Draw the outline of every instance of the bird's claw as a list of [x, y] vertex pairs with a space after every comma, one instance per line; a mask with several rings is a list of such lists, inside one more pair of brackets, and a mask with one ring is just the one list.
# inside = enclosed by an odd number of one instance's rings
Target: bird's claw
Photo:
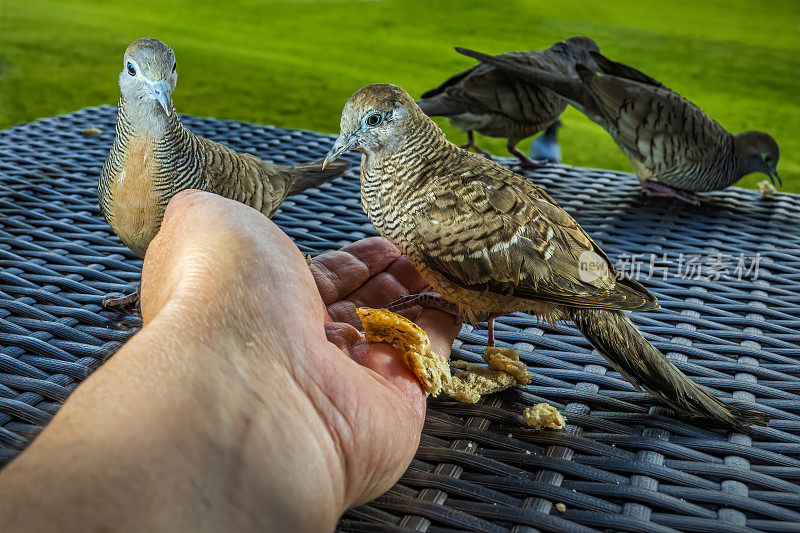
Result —
[[403, 311], [418, 305], [425, 308], [437, 309], [457, 318], [459, 315], [458, 306], [446, 300], [440, 294], [433, 292], [422, 292], [424, 293], [411, 294], [403, 296], [383, 307], [386, 309], [393, 312]]
[[130, 294], [114, 293], [110, 293], [104, 296], [101, 303], [103, 308], [122, 308], [138, 304], [140, 300], [140, 293], [138, 289], [136, 291]]
[[690, 192], [671, 187], [665, 184], [651, 180], [646, 180], [641, 183], [643, 192], [648, 196], [652, 196], [672, 198], [676, 199], [694, 206], [701, 206], [701, 198]]
[[467, 143], [459, 147], [467, 151], [471, 149], [477, 153], [487, 158], [491, 158], [491, 154], [487, 151], [483, 150], [473, 143]]

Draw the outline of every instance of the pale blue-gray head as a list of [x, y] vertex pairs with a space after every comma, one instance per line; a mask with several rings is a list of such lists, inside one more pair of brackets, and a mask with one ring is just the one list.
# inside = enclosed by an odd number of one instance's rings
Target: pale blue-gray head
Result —
[[177, 73], [175, 55], [171, 48], [157, 39], [145, 38], [136, 41], [129, 45], [124, 54], [123, 67], [119, 77], [120, 90], [127, 101], [145, 103], [149, 101], [157, 102], [161, 110], [167, 115], [171, 115], [173, 111], [172, 100], [172, 94], [177, 82]]

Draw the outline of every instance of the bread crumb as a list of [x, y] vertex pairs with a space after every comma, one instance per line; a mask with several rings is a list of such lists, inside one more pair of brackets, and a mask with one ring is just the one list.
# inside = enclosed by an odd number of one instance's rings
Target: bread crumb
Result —
[[313, 259], [311, 255], [310, 254], [306, 254], [305, 257], [306, 262], [309, 267], [313, 264]]
[[446, 359], [430, 350], [430, 340], [427, 334], [417, 325], [403, 316], [384, 309], [374, 309], [365, 307], [356, 309], [364, 327], [367, 340], [371, 342], [385, 342], [393, 345], [399, 349], [403, 355], [405, 362], [417, 377], [424, 391], [436, 397], [451, 380], [450, 370]]
[[81, 133], [86, 136], [94, 136], [101, 135], [103, 131], [96, 127], [88, 127], [90, 128], [83, 129]]
[[538, 430], [546, 427], [554, 429], [563, 429], [566, 421], [562, 414], [556, 408], [549, 404], [545, 403], [540, 403], [531, 407], [524, 409], [522, 415], [525, 423], [533, 427]]
[[563, 513], [564, 512], [566, 511], [566, 505], [563, 503], [557, 503], [556, 502], [555, 507], [558, 511]]
[[525, 385], [530, 384], [532, 380], [532, 376], [524, 363], [520, 361], [518, 350], [513, 348], [509, 349], [501, 349], [494, 347], [486, 347], [482, 356], [484, 360], [492, 369], [506, 372], [512, 375], [519, 384]]
[[762, 194], [762, 198], [768, 198], [776, 193], [776, 189], [771, 182], [767, 180], [763, 180], [757, 184], [758, 187]]
[[516, 384], [515, 377], [503, 371], [489, 369], [480, 365], [462, 361], [452, 361], [451, 366], [465, 370], [461, 373], [452, 376], [444, 389], [445, 394], [464, 403], [476, 403], [481, 396], [505, 390]]

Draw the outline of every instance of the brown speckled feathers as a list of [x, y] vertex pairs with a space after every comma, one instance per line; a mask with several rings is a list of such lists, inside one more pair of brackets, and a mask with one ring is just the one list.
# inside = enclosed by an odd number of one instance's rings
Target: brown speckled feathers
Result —
[[577, 77], [562, 76], [533, 67], [522, 66], [501, 56], [492, 56], [465, 49], [457, 49], [462, 53], [521, 78], [553, 90], [605, 129], [629, 159], [639, 180], [653, 180], [681, 190], [701, 192], [725, 188], [746, 174], [754, 171], [769, 172], [768, 168], [762, 165], [762, 154], [768, 153], [777, 164], [778, 148], [770, 136], [761, 132], [748, 132], [734, 136], [692, 102], [648, 75], [632, 67], [609, 60], [597, 52], [590, 54], [603, 76], [584, 65], [576, 65]]
[[322, 171], [319, 161], [291, 167], [273, 165], [249, 154], [237, 152], [223, 145], [195, 135], [182, 124], [176, 114], [170, 115], [166, 130], [158, 137], [134, 129], [128, 119], [124, 98], [120, 104], [115, 140], [102, 172], [98, 189], [101, 212], [122, 241], [138, 255], [143, 256], [149, 243], [158, 231], [166, 206], [171, 198], [180, 191], [191, 188], [205, 190], [242, 202], [270, 217], [274, 214], [287, 195], [318, 185], [343, 173], [349, 166], [344, 162], [339, 162]]
[[[767, 424], [768, 416], [743, 407], [726, 405], [689, 379], [658, 350], [647, 341], [623, 311], [657, 308], [656, 299], [638, 282], [618, 276], [608, 258], [580, 226], [543, 191], [523, 177], [490, 160], [455, 147], [401, 88], [383, 84], [362, 87], [344, 106], [340, 135], [328, 159], [337, 157], [348, 148], [362, 152], [362, 206], [378, 230], [407, 256], [435, 291], [458, 308], [460, 316], [468, 321], [520, 311], [530, 312], [548, 321], [572, 320], [592, 344], [625, 378], [655, 395], [681, 413], [720, 422], [744, 432], [749, 424]], [[580, 269], [581, 260], [587, 253], [602, 267], [587, 277]]]
[[[490, 292], [519, 298], [585, 307], [616, 309], [650, 309], [656, 306], [654, 298], [641, 285], [626, 279], [618, 280], [610, 261], [580, 226], [543, 191], [524, 178], [485, 158], [472, 155], [448, 143], [439, 147], [441, 156], [417, 169], [421, 186], [409, 193], [417, 198], [406, 198], [416, 209], [404, 212], [402, 224], [411, 228], [403, 246], [453, 283], [471, 291]], [[605, 260], [608, 268], [605, 274], [590, 283], [581, 280], [578, 269], [582, 252], [594, 252]]]
[[[423, 94], [418, 104], [425, 113], [431, 116], [447, 116], [455, 126], [466, 131], [474, 130], [484, 135], [509, 139], [510, 146], [544, 129], [556, 121], [567, 105], [564, 100], [551, 90], [488, 64], [479, 64], [453, 76], [438, 87]], [[590, 51], [598, 49], [596, 43], [585, 37], [574, 37], [555, 44], [548, 49], [505, 53], [501, 57], [522, 67], [533, 68], [563, 76], [575, 76], [574, 66], [578, 62], [591, 61]]]

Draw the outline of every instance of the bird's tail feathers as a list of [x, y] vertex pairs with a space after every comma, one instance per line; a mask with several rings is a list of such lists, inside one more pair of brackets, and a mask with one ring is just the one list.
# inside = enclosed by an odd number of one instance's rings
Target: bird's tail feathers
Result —
[[692, 381], [657, 349], [646, 340], [624, 312], [612, 310], [570, 308], [568, 315], [594, 347], [623, 377], [654, 395], [670, 407], [682, 414], [703, 419], [727, 426], [741, 432], [750, 432], [750, 425], [768, 425], [769, 415], [735, 404], [725, 404], [710, 394], [706, 389]]
[[339, 159], [330, 163], [325, 169], [322, 169], [322, 161], [320, 160], [303, 163], [290, 167], [290, 172], [292, 177], [292, 181], [290, 186], [289, 195], [296, 194], [310, 188], [316, 187], [345, 173], [350, 166], [350, 163], [343, 159]]
[[655, 79], [641, 71], [628, 65], [610, 60], [599, 52], [591, 51], [590, 54], [603, 74], [608, 74], [645, 84], [660, 87], [664, 86]]

